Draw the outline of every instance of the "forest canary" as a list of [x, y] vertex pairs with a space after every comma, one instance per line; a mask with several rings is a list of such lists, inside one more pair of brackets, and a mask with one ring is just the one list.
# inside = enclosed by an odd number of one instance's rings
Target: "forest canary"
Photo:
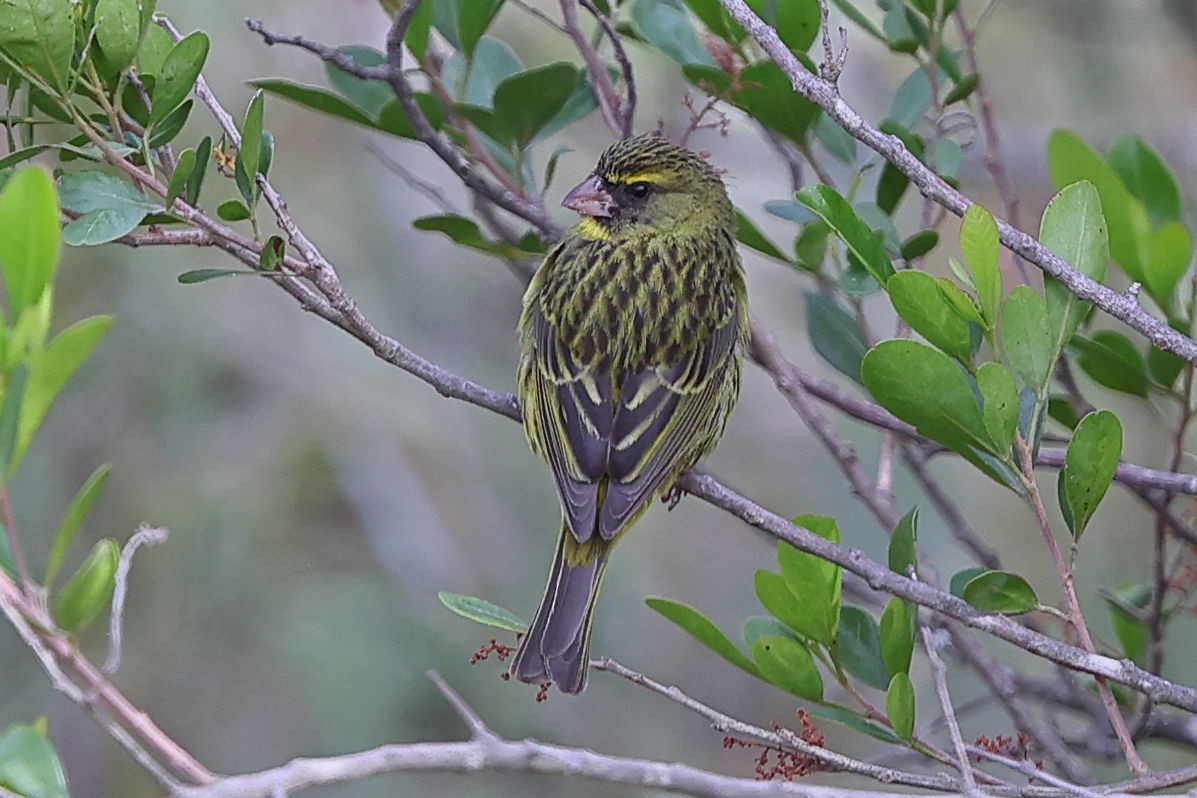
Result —
[[525, 294], [519, 329], [521, 352], [517, 380], [525, 430], [532, 449], [551, 469], [564, 515], [546, 593], [510, 669], [519, 681], [535, 683], [553, 682], [565, 693], [579, 693], [586, 684], [590, 632], [596, 598], [612, 547], [658, 494], [668, 493], [678, 475], [715, 447], [738, 395], [742, 356], [748, 332], [745, 282], [735, 243], [736, 216], [719, 173], [698, 155], [651, 133], [620, 142], [604, 151], [593, 174], [567, 194], [562, 204], [583, 216], [547, 256]]

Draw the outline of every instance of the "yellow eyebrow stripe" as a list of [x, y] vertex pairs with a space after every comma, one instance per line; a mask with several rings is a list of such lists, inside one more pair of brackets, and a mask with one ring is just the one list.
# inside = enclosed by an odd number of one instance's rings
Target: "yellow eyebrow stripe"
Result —
[[659, 171], [646, 171], [628, 175], [614, 175], [611, 182], [627, 185], [638, 182], [645, 182], [657, 184], [665, 181], [666, 174]]

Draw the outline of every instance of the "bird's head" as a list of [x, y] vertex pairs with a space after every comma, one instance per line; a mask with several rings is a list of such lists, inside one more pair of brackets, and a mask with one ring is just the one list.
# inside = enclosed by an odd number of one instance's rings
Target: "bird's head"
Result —
[[723, 229], [734, 230], [734, 211], [723, 182], [713, 167], [696, 154], [655, 134], [646, 134], [614, 144], [603, 153], [594, 172], [566, 195], [562, 204], [584, 216], [576, 229], [586, 238], [608, 240], [660, 234], [697, 235]]

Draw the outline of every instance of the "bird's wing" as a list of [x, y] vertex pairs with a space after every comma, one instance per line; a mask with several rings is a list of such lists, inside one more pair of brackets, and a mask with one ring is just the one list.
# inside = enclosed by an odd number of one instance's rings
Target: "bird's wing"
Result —
[[739, 314], [734, 312], [706, 341], [670, 366], [646, 369], [623, 379], [620, 401], [614, 412], [606, 470], [610, 479], [597, 521], [600, 537], [611, 540], [641, 509], [664, 484], [704, 455], [717, 437], [730, 409], [727, 381], [738, 379], [738, 363], [733, 352], [741, 335]]
[[610, 376], [597, 373], [592, 364], [579, 363], [560, 341], [553, 326], [538, 309], [533, 309], [529, 324], [529, 339], [521, 366], [521, 395], [528, 399], [524, 408], [526, 431], [534, 451], [548, 463], [553, 474], [566, 518], [575, 537], [582, 543], [590, 537], [595, 527], [599, 497], [599, 480], [606, 473], [608, 444], [612, 431], [614, 411]]

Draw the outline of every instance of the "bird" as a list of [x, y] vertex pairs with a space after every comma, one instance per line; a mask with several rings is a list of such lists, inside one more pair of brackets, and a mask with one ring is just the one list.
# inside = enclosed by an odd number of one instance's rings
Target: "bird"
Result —
[[586, 688], [590, 637], [596, 600], [612, 548], [658, 495], [669, 495], [679, 475], [715, 448], [739, 394], [741, 365], [748, 338], [747, 295], [742, 265], [736, 247], [736, 214], [719, 171], [701, 156], [652, 132], [612, 144], [600, 157], [593, 173], [566, 194], [561, 204], [582, 216], [545, 258], [526, 289], [518, 327], [521, 354], [517, 371], [517, 393], [529, 447], [551, 470], [562, 511], [560, 532], [545, 594], [508, 671], [520, 681], [536, 684], [554, 683], [562, 693], [577, 694]]

